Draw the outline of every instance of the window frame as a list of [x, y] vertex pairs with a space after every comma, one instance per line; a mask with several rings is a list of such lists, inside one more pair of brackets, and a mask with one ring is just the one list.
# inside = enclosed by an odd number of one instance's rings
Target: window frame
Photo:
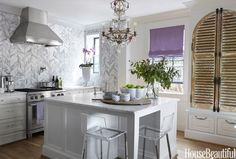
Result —
[[[184, 73], [184, 58], [182, 55], [182, 60], [174, 60], [175, 56], [165, 56], [167, 57], [163, 56], [158, 56], [160, 57], [154, 57], [150, 58], [153, 64], [155, 61], [155, 59], [160, 58], [160, 59], [171, 58], [171, 67], [175, 67], [174, 62], [177, 61], [182, 61], [183, 65], [181, 66], [182, 68], [182, 72]], [[180, 82], [176, 81], [172, 81], [173, 84], [184, 84], [184, 75], [182, 77], [182, 81]]]
[[[93, 57], [93, 65], [94, 63], [93, 68], [93, 73], [100, 73], [100, 47], [99, 49], [99, 58], [98, 56], [99, 60], [99, 71], [97, 71], [99, 72], [95, 71], [95, 54]], [[99, 44], [100, 42], [100, 37], [94, 37], [93, 40], [93, 46], [95, 50], [96, 43], [97, 39]]]
[[[99, 74], [100, 72], [100, 37], [99, 33], [95, 33], [93, 34], [89, 34], [85, 35], [85, 48], [89, 48], [87, 47], [91, 48], [90, 47], [95, 49], [96, 42], [98, 39], [99, 49], [99, 54], [98, 59], [99, 57], [99, 64], [98, 62], [99, 67], [98, 71], [95, 71], [95, 62], [94, 64], [95, 60], [95, 56], [94, 52], [91, 58], [93, 64], [92, 68], [94, 69], [92, 69], [94, 74]], [[88, 55], [84, 55], [84, 59], [86, 59], [86, 56]], [[90, 44], [92, 45], [87, 45]], [[90, 42], [92, 43], [89, 43]]]

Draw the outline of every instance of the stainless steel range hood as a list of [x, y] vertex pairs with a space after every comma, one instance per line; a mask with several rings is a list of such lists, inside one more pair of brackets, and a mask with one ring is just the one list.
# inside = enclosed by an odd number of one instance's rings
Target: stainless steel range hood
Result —
[[9, 40], [13, 43], [29, 43], [38, 44], [46, 46], [57, 46], [62, 45], [63, 41], [52, 31], [48, 25], [48, 16], [46, 11], [39, 10], [34, 8], [27, 7], [23, 9], [21, 13], [21, 20], [19, 25]]

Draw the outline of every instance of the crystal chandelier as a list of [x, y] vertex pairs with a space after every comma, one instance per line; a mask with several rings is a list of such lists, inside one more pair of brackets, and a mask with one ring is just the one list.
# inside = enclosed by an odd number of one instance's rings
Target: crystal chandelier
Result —
[[124, 16], [126, 11], [129, 9], [129, 3], [125, 0], [113, 0], [115, 1], [111, 2], [111, 7], [114, 11], [114, 13], [117, 17], [114, 19], [112, 19], [111, 24], [108, 30], [102, 32], [102, 36], [108, 40], [109, 41], [116, 45], [125, 45], [131, 41], [137, 35], [135, 30], [133, 31], [132, 32], [129, 26], [129, 23]]

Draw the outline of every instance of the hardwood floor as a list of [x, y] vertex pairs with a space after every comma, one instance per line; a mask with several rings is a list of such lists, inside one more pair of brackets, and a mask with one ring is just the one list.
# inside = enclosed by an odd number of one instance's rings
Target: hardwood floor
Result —
[[[42, 147], [43, 141], [43, 135], [41, 134], [37, 134], [31, 139], [24, 140], [17, 142], [1, 146], [0, 147], [0, 159], [48, 159], [45, 157], [41, 156]], [[186, 148], [190, 148], [192, 150], [206, 150], [204, 149], [209, 148], [212, 150], [221, 150], [224, 148], [229, 148], [227, 147], [203, 142], [185, 139], [184, 136], [183, 132], [178, 132], [177, 135], [177, 145], [178, 159], [185, 159], [185, 150]]]
[[178, 132], [177, 135], [177, 147], [178, 159], [185, 159], [185, 149], [189, 149], [194, 151], [199, 150], [197, 151], [202, 150], [206, 150], [204, 149], [208, 148], [212, 151], [221, 151], [222, 149], [229, 148], [228, 146], [218, 145], [204, 142], [193, 140], [185, 139], [184, 137], [184, 133], [182, 132]]
[[0, 147], [0, 159], [48, 159], [45, 157], [41, 156], [43, 141], [43, 134], [37, 134], [31, 139], [24, 140], [1, 146]]

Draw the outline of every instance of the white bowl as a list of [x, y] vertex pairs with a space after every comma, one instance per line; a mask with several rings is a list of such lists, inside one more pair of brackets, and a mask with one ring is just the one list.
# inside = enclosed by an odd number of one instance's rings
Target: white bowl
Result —
[[120, 100], [123, 101], [127, 102], [130, 101], [130, 94], [128, 93], [122, 93], [120, 97]]
[[136, 98], [136, 88], [129, 88], [128, 91], [130, 95], [131, 100], [137, 99]]
[[136, 91], [136, 99], [141, 99], [145, 97], [146, 93], [146, 88], [137, 88]]
[[116, 102], [120, 101], [120, 96], [118, 95], [112, 94], [112, 100]]

